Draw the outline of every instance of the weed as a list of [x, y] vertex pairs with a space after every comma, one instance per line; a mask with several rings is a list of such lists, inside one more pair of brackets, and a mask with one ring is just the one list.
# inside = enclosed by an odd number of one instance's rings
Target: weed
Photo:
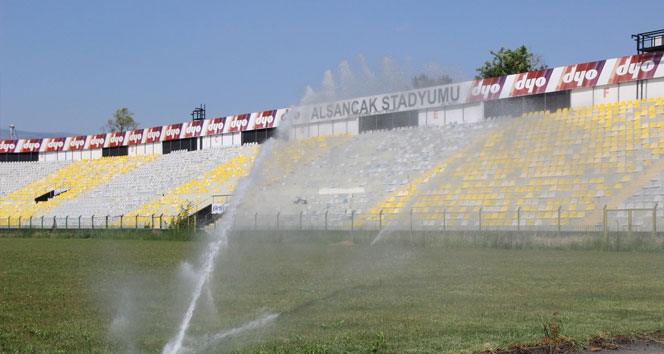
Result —
[[385, 352], [387, 346], [384, 333], [381, 331], [376, 334], [376, 338], [374, 342], [369, 346], [369, 352], [374, 353], [380, 353]]

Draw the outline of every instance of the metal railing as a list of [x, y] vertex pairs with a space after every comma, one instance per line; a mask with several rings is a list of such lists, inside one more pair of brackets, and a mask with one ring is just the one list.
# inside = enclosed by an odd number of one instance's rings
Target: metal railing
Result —
[[[650, 208], [602, 209], [602, 221], [595, 225], [584, 225], [583, 218], [590, 216], [579, 217], [574, 210], [569, 210], [561, 206], [547, 211], [530, 211], [520, 207], [515, 210], [499, 212], [486, 210], [481, 208], [474, 212], [449, 211], [445, 208], [438, 212], [421, 212], [414, 209], [400, 213], [392, 213], [381, 210], [376, 213], [332, 213], [328, 211], [290, 214], [277, 211], [273, 213], [238, 213], [233, 223], [235, 229], [250, 230], [277, 230], [380, 231], [384, 229], [399, 231], [518, 231], [577, 232], [645, 232], [654, 233], [664, 231], [657, 219], [658, 205]], [[117, 229], [121, 230], [142, 229], [160, 230], [173, 229], [196, 229], [212, 223], [218, 223], [223, 217], [211, 215], [201, 219], [194, 215], [185, 217], [174, 215], [113, 215], [31, 217], [0, 217], [0, 229]], [[589, 214], [594, 211], [585, 211]]]
[[109, 215], [75, 216], [42, 216], [36, 217], [32, 216], [26, 217], [21, 216], [15, 217], [0, 217], [0, 229], [54, 229], [74, 230], [81, 229], [104, 230], [114, 229], [121, 230], [140, 230], [196, 229], [199, 221], [195, 215], [184, 217], [176, 215], [152, 214], [150, 215], [135, 215], [131, 216], [121, 215], [113, 216]]
[[[250, 213], [238, 214], [234, 223], [235, 228], [247, 230], [307, 230], [380, 231], [384, 229], [399, 231], [517, 231], [578, 232], [600, 232], [605, 231], [648, 232], [655, 233], [664, 229], [658, 229], [657, 216], [657, 204], [652, 208], [602, 209], [603, 215], [601, 222], [595, 225], [586, 225], [582, 222], [592, 211], [584, 211], [584, 217], [578, 216], [581, 211], [569, 210], [561, 206], [547, 211], [528, 211], [520, 207], [515, 210], [500, 212], [490, 211], [480, 208], [475, 212], [448, 211], [445, 207], [439, 212], [419, 212], [415, 209], [400, 213], [392, 213], [381, 210], [376, 213], [357, 213], [353, 211], [342, 214], [328, 212], [288, 214], [279, 212], [269, 213]], [[634, 216], [640, 214], [637, 222]], [[511, 220], [507, 224], [504, 220]]]

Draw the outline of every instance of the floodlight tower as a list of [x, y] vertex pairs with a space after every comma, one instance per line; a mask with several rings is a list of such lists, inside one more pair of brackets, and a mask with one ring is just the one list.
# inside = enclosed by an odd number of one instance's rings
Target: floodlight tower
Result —
[[[631, 36], [636, 42], [637, 54], [644, 54], [664, 50], [664, 29], [635, 34]], [[636, 83], [636, 98], [641, 99], [645, 97], [645, 84], [643, 80], [638, 80]]]
[[15, 127], [12, 123], [9, 127], [9, 136], [10, 140], [16, 140], [17, 138], [17, 136], [15, 131]]
[[202, 104], [201, 103], [200, 107], [195, 108], [192, 112], [191, 114], [192, 118], [192, 121], [200, 121], [205, 120], [206, 114], [206, 106]]

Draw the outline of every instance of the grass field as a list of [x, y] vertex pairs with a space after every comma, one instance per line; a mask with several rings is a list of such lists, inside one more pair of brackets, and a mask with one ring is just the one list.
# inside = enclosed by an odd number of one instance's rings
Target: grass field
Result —
[[[266, 314], [281, 314], [271, 325], [222, 341], [214, 341], [204, 350], [210, 352], [472, 352], [540, 342], [555, 331], [579, 343], [592, 336], [651, 332], [664, 329], [664, 255], [660, 252], [610, 252], [579, 250], [549, 250], [460, 247], [418, 247], [393, 244], [374, 246], [327, 242], [278, 242], [242, 239], [233, 241], [218, 264], [212, 284], [205, 292], [190, 331], [190, 347], [210, 340], [209, 334], [237, 327]], [[181, 318], [190, 286], [187, 275], [191, 270], [181, 262], [193, 261], [203, 242], [73, 239], [0, 238], [0, 352], [14, 353], [47, 352], [158, 352], [175, 332]]]

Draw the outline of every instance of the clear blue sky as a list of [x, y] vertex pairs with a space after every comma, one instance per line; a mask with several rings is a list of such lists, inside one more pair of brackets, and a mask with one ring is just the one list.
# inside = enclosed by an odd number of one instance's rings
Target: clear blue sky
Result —
[[246, 113], [289, 106], [300, 101], [308, 85], [319, 89], [324, 70], [334, 69], [346, 59], [357, 72], [358, 55], [364, 55], [371, 69], [379, 73], [383, 57], [390, 57], [400, 64], [406, 76], [435, 67], [459, 80], [471, 79], [480, 65], [489, 58], [488, 49], [525, 45], [542, 56], [548, 66], [558, 66], [627, 55], [636, 51], [629, 34], [664, 28], [664, 2], [590, 1], [511, 2], [507, 1], [263, 1], [110, 1], [70, 0], [48, 1], [1, 0], [0, 8], [0, 128], [7, 128], [11, 122], [22, 130], [45, 132], [96, 133], [117, 108], [128, 107], [143, 127], [186, 121], [192, 109], [200, 103], [207, 103], [208, 117]]

